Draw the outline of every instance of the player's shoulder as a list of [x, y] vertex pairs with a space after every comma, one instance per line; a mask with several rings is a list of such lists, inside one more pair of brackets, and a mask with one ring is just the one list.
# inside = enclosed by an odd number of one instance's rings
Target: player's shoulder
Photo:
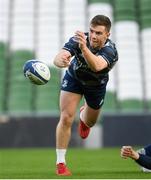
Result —
[[103, 55], [104, 55], [111, 58], [111, 57], [117, 61], [118, 59], [118, 52], [116, 48], [115, 43], [113, 43], [113, 41], [109, 39], [108, 38], [103, 48], [100, 49], [100, 54]]
[[109, 47], [115, 49], [116, 49], [116, 45], [115, 44], [111, 39], [107, 39], [105, 43], [104, 47]]
[[103, 48], [100, 50], [105, 51], [107, 51], [117, 53], [116, 45], [115, 44], [112, 40], [108, 39], [107, 39], [106, 43], [105, 43]]

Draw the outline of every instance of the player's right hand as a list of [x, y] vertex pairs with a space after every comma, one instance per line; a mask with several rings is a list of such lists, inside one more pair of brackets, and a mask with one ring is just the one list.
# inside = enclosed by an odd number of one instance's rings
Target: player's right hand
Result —
[[69, 53], [65, 52], [64, 52], [61, 57], [60, 62], [60, 66], [63, 67], [68, 67], [70, 65], [71, 55]]
[[70, 64], [71, 59], [71, 55], [69, 51], [62, 49], [57, 55], [54, 60], [54, 64], [58, 67], [63, 68], [68, 67]]

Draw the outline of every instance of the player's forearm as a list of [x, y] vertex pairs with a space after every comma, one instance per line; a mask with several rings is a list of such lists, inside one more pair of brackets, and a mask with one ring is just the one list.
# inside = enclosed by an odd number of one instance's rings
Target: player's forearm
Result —
[[100, 57], [99, 57], [95, 55], [86, 47], [83, 49], [82, 48], [82, 53], [85, 59], [89, 65], [89, 67], [90, 67], [92, 71], [97, 72], [105, 68], [105, 66], [106, 66], [104, 62], [101, 61]]

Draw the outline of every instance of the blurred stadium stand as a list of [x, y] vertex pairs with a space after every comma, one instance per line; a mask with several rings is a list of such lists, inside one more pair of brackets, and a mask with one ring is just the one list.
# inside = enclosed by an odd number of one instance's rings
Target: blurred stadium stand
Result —
[[[15, 115], [32, 115], [39, 114], [59, 116], [59, 107], [58, 103], [61, 75], [61, 70], [55, 67], [52, 62], [54, 57], [59, 50], [68, 39], [78, 29], [88, 31], [89, 20], [97, 14], [104, 14], [110, 17], [112, 24], [111, 38], [116, 43], [119, 54], [119, 61], [114, 69], [110, 73], [110, 80], [107, 89], [106, 101], [103, 107], [103, 114], [109, 114], [129, 113], [133, 114], [142, 113], [142, 114], [151, 113], [151, 62], [150, 58], [151, 54], [151, 0], [64, 0], [0, 0], [0, 88], [0, 114], [8, 116]], [[50, 66], [51, 79], [46, 86], [35, 86], [28, 82], [23, 75], [22, 68], [25, 61], [36, 58], [44, 61]]]

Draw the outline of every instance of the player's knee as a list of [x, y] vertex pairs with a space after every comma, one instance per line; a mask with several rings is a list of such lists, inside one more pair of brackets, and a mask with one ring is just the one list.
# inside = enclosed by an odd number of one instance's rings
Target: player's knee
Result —
[[69, 113], [62, 113], [61, 117], [61, 121], [64, 126], [66, 126], [70, 127], [72, 124], [73, 119], [73, 115]]

